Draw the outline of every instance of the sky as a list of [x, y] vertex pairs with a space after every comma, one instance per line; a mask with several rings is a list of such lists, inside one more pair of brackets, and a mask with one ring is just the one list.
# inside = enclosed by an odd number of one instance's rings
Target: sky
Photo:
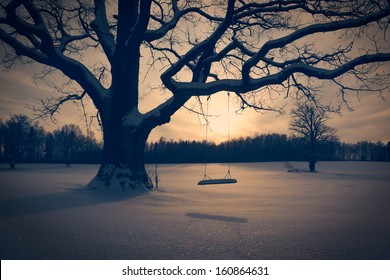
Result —
[[[231, 138], [252, 136], [259, 134], [277, 133], [290, 134], [288, 129], [290, 118], [289, 113], [294, 106], [294, 100], [280, 98], [277, 102], [284, 102], [286, 106], [285, 113], [281, 115], [274, 112], [266, 112], [258, 113], [248, 109], [239, 113], [235, 113], [239, 108], [238, 102], [234, 97], [230, 98], [228, 111], [228, 99], [225, 91], [212, 96], [209, 102], [209, 123], [208, 140], [219, 143], [227, 140], [229, 133]], [[387, 143], [390, 139], [390, 91], [386, 91], [381, 97], [377, 93], [363, 94], [358, 97], [352, 93], [348, 98], [350, 107], [354, 108], [353, 112], [344, 107], [340, 115], [332, 114], [328, 124], [338, 130], [339, 140], [351, 143], [366, 140], [375, 142], [380, 141]], [[0, 67], [0, 118], [4, 121], [12, 114], [25, 114], [29, 116], [34, 116], [31, 107], [38, 105], [38, 99], [55, 94], [55, 90], [40, 80], [33, 80], [32, 76], [40, 70], [40, 66], [33, 64], [23, 65], [17, 62], [9, 72]], [[205, 140], [205, 120], [198, 115], [185, 109], [180, 109], [171, 119], [170, 123], [154, 129], [149, 137], [149, 141], [157, 141], [160, 137], [177, 140]], [[80, 125], [86, 131], [81, 109], [73, 104], [68, 104], [61, 107], [60, 113], [56, 115], [58, 122], [53, 124], [50, 120], [39, 120], [40, 124], [50, 131], [70, 122]], [[162, 92], [154, 91], [141, 104], [141, 112], [154, 108], [169, 96]], [[158, 78], [159, 72], [146, 79], [141, 76], [147, 71], [141, 68], [140, 81], [141, 94], [147, 92], [148, 86], [152, 86]], [[323, 100], [334, 103], [337, 92], [337, 89], [325, 83], [322, 92]], [[319, 33], [314, 39], [318, 45], [325, 49], [334, 46], [335, 42]], [[97, 53], [88, 53], [84, 59], [95, 62], [97, 58]], [[93, 128], [97, 137], [101, 139], [101, 134], [96, 123]], [[87, 109], [90, 114], [95, 114], [92, 104], [87, 104]], [[192, 98], [186, 106], [192, 108], [196, 101]], [[389, 63], [385, 66], [389, 69]]]
[[[253, 136], [257, 134], [280, 133], [289, 134], [288, 126], [290, 119], [289, 113], [294, 104], [293, 100], [288, 100], [285, 114], [270, 112], [258, 113], [248, 109], [236, 114], [238, 107], [237, 100], [233, 97], [228, 98], [226, 93], [222, 92], [212, 96], [209, 102], [209, 123], [208, 140], [218, 143], [228, 140], [228, 132], [231, 138]], [[359, 99], [355, 96], [350, 96], [350, 106], [354, 108], [352, 112], [345, 108], [342, 111], [342, 115], [332, 114], [328, 124], [338, 130], [338, 135], [341, 141], [351, 143], [364, 140], [376, 142], [380, 141], [387, 143], [390, 139], [390, 95], [387, 91], [381, 99], [378, 94], [362, 95]], [[12, 114], [25, 114], [29, 116], [34, 116], [31, 107], [39, 105], [37, 99], [52, 94], [54, 90], [38, 80], [34, 83], [32, 76], [37, 69], [37, 65], [22, 65], [18, 64], [8, 72], [0, 71], [0, 118], [4, 121]], [[170, 123], [153, 129], [148, 141], [157, 141], [160, 137], [177, 140], [205, 140], [205, 119], [185, 109], [180, 109], [172, 118]], [[40, 124], [50, 131], [68, 123], [74, 123], [79, 125], [86, 131], [81, 109], [71, 103], [62, 107], [57, 117], [58, 122], [54, 124], [49, 120], [39, 120]], [[157, 105], [166, 96], [162, 95], [150, 98], [146, 107]], [[336, 93], [324, 89], [324, 96], [332, 99]], [[92, 127], [97, 137], [102, 138], [96, 124]], [[192, 99], [186, 106], [191, 107], [196, 101]], [[93, 106], [89, 105], [89, 113], [94, 113]], [[143, 84], [148, 84], [146, 79]]]

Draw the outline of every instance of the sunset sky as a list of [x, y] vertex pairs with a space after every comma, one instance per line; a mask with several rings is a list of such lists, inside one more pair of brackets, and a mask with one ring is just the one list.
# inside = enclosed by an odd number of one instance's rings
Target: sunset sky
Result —
[[[390, 93], [386, 92], [383, 99], [376, 94], [362, 95], [359, 99], [354, 95], [349, 96], [350, 104], [354, 111], [350, 111], [344, 108], [341, 116], [335, 114], [328, 124], [338, 129], [338, 134], [341, 141], [354, 143], [361, 140], [380, 141], [387, 143], [390, 139]], [[0, 118], [4, 121], [12, 114], [24, 114], [32, 116], [31, 107], [38, 104], [36, 99], [52, 94], [54, 90], [41, 81], [34, 83], [31, 77], [37, 69], [38, 65], [23, 65], [17, 64], [9, 72], [1, 71], [0, 76]], [[230, 101], [230, 133], [232, 138], [251, 136], [266, 133], [284, 133], [289, 134], [288, 127], [290, 118], [289, 112], [294, 104], [294, 100], [284, 100], [289, 105], [285, 108], [286, 113], [282, 115], [272, 112], [257, 113], [249, 109], [237, 114], [238, 105], [236, 100], [231, 96]], [[155, 129], [148, 139], [154, 141], [162, 136], [168, 139], [197, 140], [203, 140], [205, 136], [204, 119], [185, 109], [181, 109], [173, 117], [170, 123]], [[209, 118], [210, 125], [209, 140], [219, 143], [227, 139], [228, 125], [227, 127], [228, 99], [226, 93], [222, 92], [212, 96], [210, 101], [209, 114], [213, 116]], [[74, 105], [69, 104], [62, 107], [61, 111], [57, 116], [58, 123], [54, 124], [49, 120], [38, 120], [48, 131], [68, 123], [75, 123], [83, 127], [84, 123], [81, 110]], [[143, 107], [152, 107], [165, 98], [163, 94], [154, 94]], [[323, 89], [324, 97], [331, 100], [337, 94], [332, 90]], [[191, 100], [187, 105], [191, 107], [197, 100]], [[142, 84], [141, 88], [145, 87], [148, 82], [146, 79]], [[101, 138], [100, 133], [95, 129], [97, 138]], [[94, 113], [91, 103], [89, 112]]]
[[[389, 90], [380, 97], [378, 93], [362, 94], [358, 96], [353, 93], [347, 96], [350, 107], [354, 108], [353, 112], [344, 107], [341, 115], [334, 114], [328, 124], [338, 130], [338, 135], [341, 141], [354, 143], [363, 140], [389, 142], [390, 138], [390, 92]], [[18, 61], [10, 71], [4, 71], [4, 67], [1, 67], [0, 78], [0, 117], [3, 121], [9, 118], [9, 114], [24, 114], [32, 116], [31, 107], [38, 105], [37, 99], [46, 97], [56, 92], [41, 80], [33, 81], [32, 76], [42, 70], [38, 64], [31, 64], [23, 65]], [[230, 134], [232, 138], [251, 136], [267, 133], [282, 133], [289, 134], [288, 126], [290, 119], [289, 113], [294, 105], [294, 100], [283, 98], [283, 94], [278, 100], [274, 100], [269, 104], [286, 105], [284, 115], [272, 112], [257, 113], [249, 109], [236, 114], [239, 104], [235, 98], [230, 98]], [[205, 136], [204, 119], [198, 115], [185, 109], [180, 109], [172, 118], [170, 123], [154, 129], [148, 140], [156, 141], [162, 136], [168, 139], [197, 140], [203, 140]], [[209, 140], [219, 143], [226, 140], [228, 131], [228, 101], [226, 92], [221, 92], [212, 96], [210, 101], [209, 114], [213, 116], [209, 118], [210, 127]], [[56, 125], [49, 120], [38, 120], [49, 131], [68, 123], [75, 123], [83, 127], [85, 123], [82, 117], [82, 110], [71, 103], [62, 107], [60, 113], [56, 115], [58, 122]], [[162, 70], [158, 69], [153, 74], [141, 67], [140, 80], [140, 91], [142, 96], [148, 93], [148, 87], [156, 87]], [[169, 97], [169, 93], [165, 93], [156, 89], [141, 101], [140, 112], [154, 108]], [[329, 37], [319, 33], [304, 40], [310, 40], [321, 49], [331, 49], [337, 46], [335, 33]], [[336, 104], [337, 89], [324, 82], [322, 92], [322, 102]], [[92, 64], [104, 59], [96, 50], [83, 54], [83, 60]], [[369, 40], [363, 38], [354, 44], [356, 49], [365, 48]], [[192, 99], [185, 105], [191, 109], [196, 103], [196, 99]], [[94, 109], [91, 103], [87, 105], [89, 113], [94, 114]], [[96, 136], [101, 140], [101, 136], [95, 123]], [[390, 63], [387, 63], [384, 70], [389, 71]], [[58, 84], [62, 82], [61, 77], [56, 77]], [[143, 57], [141, 63], [148, 59]], [[144, 78], [146, 72], [148, 77]], [[5, 51], [1, 47], [0, 51]]]

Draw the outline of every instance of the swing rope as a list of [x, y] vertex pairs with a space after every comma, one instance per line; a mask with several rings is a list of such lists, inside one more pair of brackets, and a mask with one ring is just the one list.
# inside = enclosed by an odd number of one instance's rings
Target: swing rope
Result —
[[208, 119], [209, 109], [209, 102], [210, 96], [207, 97], [206, 110], [206, 114], [205, 118], [206, 122], [205, 127], [206, 131], [205, 136], [205, 143], [204, 166], [204, 173], [203, 180], [210, 179], [211, 179], [207, 174], [207, 154], [208, 146], [207, 148], [208, 142], [208, 137], [209, 123]]
[[227, 121], [228, 130], [227, 145], [227, 155], [228, 165], [228, 169], [227, 173], [224, 178], [227, 179], [231, 179], [231, 173], [230, 169], [231, 165], [230, 150], [230, 94], [228, 91], [227, 95], [228, 99], [227, 106], [228, 104]]

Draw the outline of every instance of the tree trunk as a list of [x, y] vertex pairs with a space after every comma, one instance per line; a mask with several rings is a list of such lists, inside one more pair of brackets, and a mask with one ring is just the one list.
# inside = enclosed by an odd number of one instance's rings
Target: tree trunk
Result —
[[[315, 168], [317, 157], [316, 158], [317, 150], [317, 141], [318, 141], [316, 137], [314, 136], [311, 137], [310, 146], [309, 163], [309, 168], [310, 172], [314, 172], [316, 171]], [[314, 135], [314, 132], [313, 133]]]
[[69, 167], [70, 167], [70, 155], [69, 150], [66, 155], [66, 166]]
[[130, 190], [146, 190], [151, 189], [153, 185], [146, 171], [144, 164], [144, 151], [147, 139], [151, 130], [152, 129], [125, 125], [122, 119], [116, 119], [112, 116], [104, 116], [103, 127], [104, 144], [103, 155], [103, 161], [95, 178], [90, 182], [88, 186], [93, 189], [103, 189], [115, 192], [124, 192]]
[[14, 161], [16, 160], [11, 159], [10, 162], [10, 169], [15, 169], [16, 162]]
[[[99, 108], [103, 129], [104, 146], [103, 153], [103, 161], [96, 176], [88, 186], [92, 188], [104, 189], [116, 192], [124, 192], [128, 190], [144, 190], [151, 189], [153, 186], [144, 166], [144, 153], [146, 142], [151, 131], [158, 123], [148, 124], [143, 123], [142, 115], [138, 112], [139, 82], [139, 62], [140, 55], [139, 44], [135, 44], [131, 49], [117, 47], [116, 52], [116, 58], [111, 69], [112, 75], [112, 84], [110, 88], [110, 98], [107, 98], [101, 108]], [[127, 64], [122, 62], [127, 60]]]
[[316, 162], [312, 160], [309, 162], [309, 168], [310, 172], [316, 172], [315, 166]]

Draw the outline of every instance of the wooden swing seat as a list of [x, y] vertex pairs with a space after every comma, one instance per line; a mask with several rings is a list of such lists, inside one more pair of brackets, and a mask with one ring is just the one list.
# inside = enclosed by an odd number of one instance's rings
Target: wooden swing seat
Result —
[[228, 184], [237, 183], [237, 180], [235, 179], [229, 178], [225, 178], [223, 179], [205, 179], [198, 182], [198, 185], [202, 185], [217, 184]]

